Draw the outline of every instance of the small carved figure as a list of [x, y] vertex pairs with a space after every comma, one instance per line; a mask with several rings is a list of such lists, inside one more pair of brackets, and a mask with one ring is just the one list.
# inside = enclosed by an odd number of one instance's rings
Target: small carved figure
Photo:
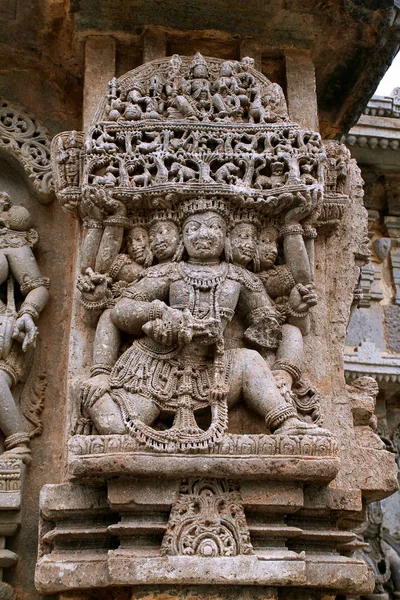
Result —
[[145, 95], [141, 84], [137, 81], [131, 82], [129, 90], [126, 97], [125, 109], [123, 114], [123, 118], [129, 121], [137, 121], [143, 119], [154, 119], [158, 120], [161, 119], [161, 115], [157, 112], [155, 103], [151, 97]]
[[115, 142], [115, 138], [106, 131], [104, 131], [100, 128], [94, 130], [91, 137], [92, 143], [92, 151], [98, 153], [114, 153], [118, 152], [118, 146]]
[[259, 167], [258, 166], [255, 170], [257, 174], [254, 185], [255, 189], [270, 189], [274, 188], [281, 187], [287, 182], [288, 175], [285, 171], [285, 164], [282, 160], [276, 159], [271, 161], [270, 165], [271, 175], [265, 175], [260, 173], [265, 167], [266, 161], [264, 160]]
[[187, 98], [190, 94], [191, 88], [190, 84], [181, 74], [181, 70], [182, 62], [179, 55], [174, 54], [170, 61], [170, 69], [167, 76], [167, 81], [165, 85], [165, 90], [167, 110], [168, 117], [174, 119], [179, 119], [183, 118], [196, 121], [198, 120], [194, 110]]
[[315, 178], [313, 174], [314, 166], [310, 161], [305, 161], [300, 164], [300, 177], [301, 181], [307, 185], [311, 185], [319, 183], [318, 182], [316, 178]]
[[118, 184], [119, 168], [111, 164], [106, 169], [104, 175], [94, 175], [89, 178], [93, 180], [90, 182], [94, 185], [103, 185], [107, 187], [113, 187]]
[[175, 181], [179, 183], [192, 183], [198, 181], [199, 172], [192, 168], [178, 162], [173, 162], [170, 168], [170, 174], [173, 176], [172, 181]]
[[75, 187], [80, 185], [80, 162], [82, 150], [78, 141], [76, 132], [72, 131], [68, 138], [64, 142], [60, 136], [58, 151], [56, 160], [61, 165], [63, 165], [63, 184], [67, 187]]
[[[2, 459], [11, 459], [20, 458], [26, 463], [30, 463], [29, 434], [25, 432], [20, 415], [11, 390], [22, 378], [26, 370], [28, 354], [33, 350], [38, 333], [36, 322], [48, 299], [49, 280], [41, 275], [31, 248], [37, 240], [37, 233], [31, 228], [31, 218], [29, 213], [23, 206], [12, 206], [9, 197], [5, 192], [0, 192], [0, 222], [2, 226], [0, 230], [0, 282], [6, 285], [6, 301], [0, 302], [0, 427], [5, 437], [4, 443], [5, 451], [2, 455]], [[24, 298], [19, 307], [15, 287], [15, 282]]]
[[228, 61], [221, 64], [220, 75], [216, 82], [212, 86], [214, 93], [213, 97], [214, 113], [217, 120], [230, 120], [233, 118], [238, 117], [243, 113], [240, 102], [239, 94], [245, 95], [245, 90], [239, 87], [238, 81], [234, 74], [233, 64]]
[[232, 162], [227, 162], [216, 170], [213, 176], [214, 180], [218, 183], [235, 184], [239, 178], [237, 176], [240, 172], [240, 168]]

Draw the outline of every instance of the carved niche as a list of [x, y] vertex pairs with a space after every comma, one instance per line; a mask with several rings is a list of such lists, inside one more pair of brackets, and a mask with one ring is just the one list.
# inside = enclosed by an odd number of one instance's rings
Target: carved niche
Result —
[[[216, 583], [302, 586], [305, 582], [305, 549], [317, 540], [328, 563], [343, 539], [353, 540], [355, 533], [333, 534], [326, 525], [312, 535], [302, 521], [290, 526], [282, 516], [290, 512], [284, 501], [267, 509], [270, 486], [285, 486], [287, 493], [296, 495], [306, 482], [324, 486], [336, 477], [339, 467], [337, 437], [323, 427], [322, 394], [305, 375], [305, 341], [310, 331], [310, 314], [317, 301], [314, 279], [314, 243], [319, 227], [339, 223], [349, 200], [349, 157], [335, 146], [338, 157], [326, 167], [326, 151], [318, 133], [302, 129], [290, 121], [282, 89], [253, 68], [253, 60], [227, 61], [197, 55], [152, 61], [111, 82], [88, 132], [60, 132], [51, 143], [56, 193], [65, 210], [79, 218], [83, 228], [78, 286], [81, 309], [80, 328], [93, 340], [90, 370], [81, 370], [72, 392], [76, 413], [68, 446], [68, 476], [72, 483], [46, 487], [42, 501], [43, 535], [37, 573], [37, 587], [48, 594], [67, 589], [155, 583], [211, 583]], [[81, 517], [87, 515], [87, 533], [76, 531], [82, 550], [71, 577], [63, 565], [72, 563], [68, 542], [71, 529], [56, 524]], [[357, 582], [367, 582], [365, 563], [347, 558], [345, 551], [339, 558]], [[84, 538], [89, 530], [95, 532], [96, 564]], [[253, 499], [258, 485], [265, 493], [259, 504]], [[107, 520], [100, 535], [95, 515]], [[243, 415], [235, 429], [233, 414], [240, 409]], [[321, 587], [311, 576], [308, 586]], [[333, 585], [344, 590], [344, 581]], [[120, 546], [111, 545], [116, 535]], [[322, 587], [331, 586], [328, 576]]]

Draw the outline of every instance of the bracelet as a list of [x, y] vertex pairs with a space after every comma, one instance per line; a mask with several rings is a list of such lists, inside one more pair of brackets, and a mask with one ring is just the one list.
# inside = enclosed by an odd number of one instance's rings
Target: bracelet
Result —
[[101, 222], [94, 220], [96, 219], [84, 218], [83, 223], [83, 227], [87, 229], [103, 229], [103, 225]]
[[98, 363], [93, 365], [90, 369], [90, 373], [91, 377], [101, 374], [110, 374], [113, 368], [109, 365], [104, 363]]
[[302, 226], [298, 224], [294, 224], [292, 225], [286, 225], [281, 228], [279, 232], [279, 237], [284, 237], [290, 235], [296, 235], [300, 234], [303, 235], [304, 231]]
[[304, 318], [308, 316], [308, 310], [304, 312], [300, 312], [296, 311], [289, 306], [289, 303], [287, 309], [287, 314], [290, 316], [297, 318]]
[[306, 226], [302, 229], [304, 229], [304, 233], [303, 235], [305, 239], [313, 239], [317, 238], [317, 231], [314, 227], [308, 226]]
[[50, 279], [47, 277], [39, 277], [37, 278], [30, 279], [21, 284], [20, 289], [21, 293], [25, 296], [31, 291], [39, 287], [46, 287], [48, 290], [50, 286]]
[[149, 316], [148, 314], [149, 321], [152, 321], [157, 319], [161, 319], [163, 315], [163, 308], [160, 304], [159, 301], [155, 300], [157, 301], [152, 302], [149, 311]]
[[104, 225], [108, 225], [118, 227], [130, 228], [132, 224], [129, 218], [126, 217], [121, 215], [114, 215], [107, 217], [103, 222]]
[[113, 262], [109, 270], [108, 275], [113, 279], [115, 279], [122, 268], [122, 267], [131, 262], [131, 259], [125, 254], [119, 254]]
[[262, 306], [264, 307], [259, 307], [254, 309], [247, 314], [244, 319], [244, 324], [246, 328], [250, 327], [252, 324], [257, 322], [265, 318], [270, 318], [279, 319], [279, 313], [275, 307]]
[[30, 442], [30, 438], [28, 434], [25, 432], [20, 432], [11, 435], [5, 438], [4, 443], [5, 450], [9, 450], [15, 448], [17, 445], [22, 444], [27, 444]]
[[27, 305], [22, 305], [17, 315], [19, 317], [23, 316], [25, 314], [29, 314], [33, 319], [35, 321], [38, 319], [39, 315], [39, 311], [35, 305], [25, 304]]
[[81, 304], [88, 310], [97, 310], [105, 308], [108, 306], [109, 298], [104, 298], [100, 300], [91, 302], [86, 300], [81, 296], [80, 301]]
[[124, 298], [128, 298], [132, 300], [143, 302], [148, 302], [149, 300], [146, 294], [139, 292], [135, 292], [129, 289], [129, 287], [125, 289], [124, 289], [122, 293], [122, 297]]
[[289, 418], [297, 418], [297, 414], [294, 408], [289, 405], [285, 405], [274, 410], [269, 413], [265, 418], [266, 427], [271, 431], [273, 431], [276, 429]]
[[287, 360], [283, 359], [279, 359], [274, 362], [272, 369], [274, 371], [279, 370], [286, 371], [292, 378], [294, 382], [299, 380], [301, 376], [301, 372], [299, 368], [293, 363]]

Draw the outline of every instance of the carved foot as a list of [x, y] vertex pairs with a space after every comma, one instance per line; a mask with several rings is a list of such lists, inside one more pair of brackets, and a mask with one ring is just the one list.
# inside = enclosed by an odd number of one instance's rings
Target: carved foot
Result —
[[274, 434], [297, 435], [303, 435], [324, 436], [331, 437], [333, 434], [326, 429], [317, 426], [313, 424], [306, 423], [296, 418], [289, 418], [278, 428], [273, 432]]
[[13, 460], [18, 459], [23, 460], [24, 464], [28, 465], [32, 462], [31, 452], [30, 448], [26, 444], [22, 444], [4, 452], [1, 456], [1, 460]]

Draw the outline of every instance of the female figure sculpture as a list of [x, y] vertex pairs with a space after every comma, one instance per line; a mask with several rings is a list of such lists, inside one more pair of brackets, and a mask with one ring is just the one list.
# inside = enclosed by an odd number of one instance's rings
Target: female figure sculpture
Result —
[[[4, 192], [0, 192], [0, 225], [0, 284], [7, 284], [7, 302], [0, 302], [0, 427], [5, 437], [4, 443], [5, 451], [2, 455], [2, 459], [11, 459], [20, 458], [26, 463], [30, 462], [29, 435], [25, 432], [19, 412], [11, 390], [24, 376], [26, 364], [26, 355], [35, 345], [35, 341], [38, 333], [36, 323], [40, 314], [48, 300], [49, 279], [42, 277], [31, 248], [37, 240], [37, 233], [30, 228], [31, 220], [28, 210], [21, 206], [11, 206], [10, 197]], [[15, 281], [24, 299], [20, 306], [16, 306]]]

